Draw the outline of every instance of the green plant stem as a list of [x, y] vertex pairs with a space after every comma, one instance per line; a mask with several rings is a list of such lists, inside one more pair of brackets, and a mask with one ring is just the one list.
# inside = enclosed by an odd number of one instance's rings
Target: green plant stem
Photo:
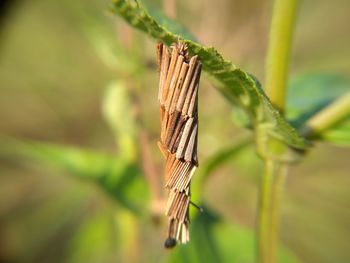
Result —
[[260, 193], [259, 199], [258, 224], [257, 234], [258, 244], [258, 263], [265, 263], [270, 262], [270, 235], [269, 231], [271, 224], [270, 218], [271, 204], [271, 192], [273, 180], [273, 162], [269, 161], [266, 161], [265, 166], [265, 170], [264, 174], [262, 178]]
[[[269, 44], [266, 65], [266, 92], [274, 106], [278, 108], [283, 115], [285, 107], [287, 82], [293, 32], [295, 23], [298, 0], [275, 0], [274, 3], [272, 21], [270, 29]], [[277, 259], [279, 232], [280, 203], [283, 190], [283, 186], [288, 168], [288, 164], [279, 160], [274, 159], [270, 156], [265, 156], [265, 172], [263, 175], [260, 194], [260, 202], [258, 218], [258, 238], [257, 242], [258, 248], [258, 262], [263, 263], [275, 263]], [[278, 145], [274, 144], [269, 146], [269, 151], [279, 153]]]
[[258, 223], [258, 263], [274, 263], [277, 259], [277, 253], [279, 233], [280, 206], [283, 192], [283, 188], [288, 168], [287, 163], [276, 161], [267, 160], [265, 164], [265, 170], [264, 175], [262, 178], [262, 182], [260, 194], [259, 214]]
[[306, 123], [301, 129], [301, 133], [306, 137], [311, 137], [316, 134], [319, 134], [328, 129], [334, 125], [338, 122], [350, 115], [350, 91], [343, 96], [336, 100], [331, 104], [310, 118]]
[[279, 240], [279, 227], [280, 219], [281, 201], [282, 199], [284, 186], [288, 170], [288, 164], [280, 162], [275, 162], [273, 182], [271, 192], [271, 214], [270, 237], [270, 250], [271, 260], [267, 262], [277, 262], [278, 248]]
[[298, 4], [298, 0], [275, 0], [274, 2], [272, 22], [270, 27], [269, 46], [267, 55], [266, 70], [266, 81], [265, 85], [267, 94], [271, 100], [272, 104], [282, 112], [284, 111], [286, 94], [286, 85], [288, 74], [289, 64], [291, 49], [291, 45], [296, 14]]

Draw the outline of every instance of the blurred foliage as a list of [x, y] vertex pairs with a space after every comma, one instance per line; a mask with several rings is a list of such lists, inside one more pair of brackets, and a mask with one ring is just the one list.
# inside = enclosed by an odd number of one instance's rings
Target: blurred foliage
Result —
[[120, 82], [116, 82], [110, 84], [107, 88], [102, 110], [105, 118], [107, 122], [112, 129], [114, 134], [115, 134], [116, 140], [119, 145], [120, 156], [124, 158], [127, 161], [135, 161], [136, 157], [136, 139], [137, 129], [135, 121], [135, 117], [133, 115], [133, 110], [126, 86]]
[[[100, 154], [96, 152], [44, 143], [29, 141], [15, 141], [2, 139], [1, 149], [11, 149], [11, 152], [1, 151], [2, 155], [10, 156], [14, 155], [12, 158], [16, 159], [29, 158], [33, 161], [46, 164], [50, 164], [60, 168], [64, 169], [69, 173], [80, 178], [92, 180], [99, 185], [119, 203], [128, 209], [136, 213], [140, 214], [145, 201], [147, 198], [147, 192], [145, 182], [140, 179], [140, 171], [136, 164], [127, 162], [126, 160], [112, 155]], [[137, 196], [132, 195], [137, 192]]]
[[[157, 84], [153, 44], [140, 34], [131, 31], [122, 21], [111, 18], [106, 10], [111, 1], [22, 1], [18, 0], [6, 17], [2, 21], [2, 40], [0, 48], [0, 114], [1, 120], [0, 165], [0, 262], [214, 262], [252, 262], [254, 258], [254, 218], [256, 203], [256, 185], [262, 168], [244, 132], [234, 130], [230, 120], [233, 108], [212, 90], [204, 79], [201, 86], [200, 127], [200, 167], [194, 179], [194, 201], [204, 207], [204, 213], [199, 213], [192, 209], [191, 242], [172, 251], [163, 251], [164, 223], [156, 224], [150, 211], [150, 195], [140, 153], [139, 131], [147, 128], [152, 146], [151, 152], [157, 175], [162, 171], [161, 158], [155, 145], [158, 135], [158, 113], [155, 91]], [[348, 150], [323, 145], [306, 156], [304, 164], [294, 168], [288, 186], [282, 231], [284, 247], [280, 254], [280, 262], [347, 262], [349, 257], [349, 203]], [[203, 18], [199, 17], [197, 3], [179, 1], [179, 20], [192, 20], [192, 27], [200, 20], [204, 28], [195, 30], [197, 39], [210, 38], [211, 34], [222, 34], [226, 39], [220, 44], [215, 36], [211, 38], [212, 43], [225, 49], [225, 55], [236, 57], [243, 56], [237, 63], [250, 69], [260, 67], [259, 60], [264, 54], [254, 54], [254, 62], [244, 60], [244, 49], [254, 53], [254, 46], [247, 49], [247, 43], [263, 43], [264, 39], [254, 32], [249, 35], [250, 26], [240, 26], [236, 39], [226, 37], [234, 34], [225, 31], [242, 17], [242, 21], [255, 21], [251, 26], [267, 23], [266, 19], [256, 19], [256, 15], [268, 8], [260, 1], [203, 1]], [[348, 80], [338, 75], [322, 73], [316, 74], [300, 74], [290, 84], [288, 116], [296, 124], [303, 124], [305, 113], [314, 112], [349, 89]], [[158, 11], [159, 1], [146, 1], [151, 15], [167, 28], [189, 38], [190, 34], [180, 25], [168, 19]], [[344, 122], [326, 132], [320, 139], [340, 144], [349, 142], [349, 124]], [[266, 100], [252, 76], [234, 68], [231, 64], [227, 66], [239, 75], [234, 81], [252, 87], [253, 99], [257, 93], [264, 106]], [[301, 20], [303, 26], [299, 34], [303, 35], [311, 23], [308, 19], [319, 12], [306, 4]], [[349, 6], [346, 2], [332, 6], [337, 16]], [[200, 52], [206, 51], [217, 60], [220, 56], [213, 50], [196, 46]], [[207, 21], [213, 19], [221, 24], [220, 28], [209, 28]], [[329, 2], [313, 3], [328, 12]], [[344, 61], [339, 61], [339, 68], [345, 68]], [[334, 70], [336, 63], [332, 60], [329, 64]], [[316, 18], [316, 30], [321, 28]], [[297, 57], [295, 61], [303, 61], [302, 57]], [[323, 40], [316, 43], [321, 47]], [[304, 54], [301, 48], [297, 54]], [[347, 24], [340, 20], [339, 25]]]
[[[287, 117], [291, 119], [295, 126], [299, 127], [312, 116], [324, 108], [336, 99], [346, 94], [346, 92], [350, 91], [350, 80], [340, 75], [320, 73], [314, 73], [296, 77], [292, 81], [290, 87], [288, 96]], [[318, 135], [320, 140], [324, 140], [341, 145], [350, 145], [350, 115], [348, 117], [342, 120], [333, 127]]]
[[[204, 207], [204, 211], [203, 214], [198, 214], [193, 218], [192, 235], [191, 234], [192, 242], [188, 245], [179, 247], [171, 257], [168, 262], [192, 262], [196, 263], [203, 262], [255, 262], [255, 254], [254, 235], [253, 231], [248, 230], [230, 222], [227, 222], [221, 218], [208, 207]], [[282, 262], [291, 263], [301, 262], [292, 255], [284, 250], [285, 251], [280, 251], [279, 260]]]
[[[130, 211], [119, 211], [117, 221], [113, 223], [113, 217], [103, 215], [98, 215], [79, 227], [72, 241], [72, 256], [67, 258], [67, 262], [87, 262], [112, 261], [113, 258], [108, 259], [108, 249], [114, 242], [114, 236], [117, 232], [122, 257], [126, 257], [129, 252], [128, 241], [134, 234], [135, 223], [139, 217], [146, 213], [139, 209], [147, 206], [148, 201], [145, 194], [146, 190], [137, 172], [129, 169], [137, 169], [137, 167], [125, 167], [125, 160], [119, 160], [115, 157], [77, 149], [34, 142], [15, 141], [5, 140], [1, 145], [3, 149], [9, 149], [19, 158], [25, 158], [45, 164], [52, 164], [60, 168], [66, 169], [69, 174], [83, 178], [93, 180], [115, 199], [116, 203]], [[254, 261], [254, 237], [253, 232], [231, 223], [225, 222], [207, 207], [203, 204], [204, 213], [196, 213], [193, 219], [192, 236], [192, 242], [186, 246], [182, 246], [175, 250], [165, 262], [177, 262], [183, 260], [187, 262], [201, 262], [205, 261], [228, 262], [250, 262]], [[208, 167], [199, 176], [199, 181], [204, 181], [202, 177], [208, 175], [208, 169], [212, 170], [230, 155], [238, 152], [247, 143], [243, 143], [227, 151], [218, 153]], [[282, 262], [299, 262], [285, 252], [281, 256]], [[93, 247], [93, 254], [86, 253], [86, 248]], [[118, 222], [123, 225], [117, 227]], [[12, 154], [7, 152], [7, 156]]]

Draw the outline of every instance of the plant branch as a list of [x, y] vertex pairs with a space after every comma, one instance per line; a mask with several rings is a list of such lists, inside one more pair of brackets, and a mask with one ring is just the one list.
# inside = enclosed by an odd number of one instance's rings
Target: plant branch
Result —
[[298, 0], [275, 0], [274, 4], [272, 21], [271, 26], [269, 40], [269, 46], [267, 55], [266, 70], [266, 84], [265, 82], [266, 92], [273, 105], [283, 112], [285, 107], [287, 79], [289, 66], [292, 40], [297, 8], [298, 4]]
[[343, 96], [334, 101], [333, 103], [326, 107], [322, 110], [311, 117], [301, 129], [301, 132], [304, 136], [309, 138], [321, 133], [336, 124], [343, 119], [350, 115], [350, 91]]

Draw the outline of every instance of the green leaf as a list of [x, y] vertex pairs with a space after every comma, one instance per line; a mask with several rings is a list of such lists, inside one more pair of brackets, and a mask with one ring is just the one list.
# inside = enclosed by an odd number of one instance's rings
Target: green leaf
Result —
[[[291, 147], [302, 149], [306, 148], [308, 144], [306, 140], [300, 136], [297, 132], [281, 115], [272, 105], [267, 97], [262, 90], [259, 83], [253, 76], [238, 68], [230, 62], [226, 60], [212, 47], [205, 47], [195, 42], [185, 38], [183, 41], [188, 47], [190, 53], [198, 55], [203, 65], [203, 69], [209, 73], [216, 81], [217, 87], [226, 97], [232, 104], [237, 104], [246, 112], [255, 128], [261, 124], [268, 122], [270, 127], [267, 135], [283, 141]], [[137, 1], [117, 0], [113, 1], [112, 11], [118, 14], [126, 20], [131, 25], [145, 32], [149, 35], [169, 45], [185, 37], [177, 32], [173, 32], [163, 24], [159, 23], [142, 8]]]
[[[253, 231], [239, 226], [220, 218], [207, 207], [205, 207], [203, 213], [198, 213], [192, 221], [190, 230], [191, 234], [191, 240], [189, 244], [184, 245], [180, 245], [174, 249], [169, 257], [167, 262], [171, 263], [180, 262], [189, 262], [193, 263], [210, 262], [215, 262], [222, 263], [231, 262], [240, 263], [255, 262], [255, 241]], [[279, 255], [279, 262], [288, 263], [294, 263], [299, 262], [298, 259], [285, 249], [281, 249]]]
[[[350, 81], [345, 77], [333, 74], [317, 73], [298, 76], [291, 81], [288, 97], [287, 112], [287, 116], [297, 127], [301, 127], [308, 119], [331, 103], [336, 99], [342, 96], [350, 90]], [[328, 129], [317, 137], [316, 139], [328, 141], [340, 145], [350, 145], [350, 116], [347, 117], [334, 126]]]
[[147, 188], [145, 183], [136, 164], [127, 162], [119, 157], [106, 154], [98, 153], [73, 147], [63, 146], [41, 142], [7, 139], [0, 142], [1, 150], [1, 154], [21, 162], [25, 159], [34, 160], [41, 164], [49, 164], [60, 168], [66, 171], [73, 176], [78, 178], [91, 180], [99, 185], [107, 193], [116, 200], [120, 204], [126, 208], [136, 213], [140, 213], [145, 206], [147, 199]]

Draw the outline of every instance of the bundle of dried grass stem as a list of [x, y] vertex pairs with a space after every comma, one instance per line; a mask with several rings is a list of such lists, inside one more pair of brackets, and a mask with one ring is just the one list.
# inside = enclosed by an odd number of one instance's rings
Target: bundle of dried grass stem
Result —
[[165, 242], [165, 247], [170, 248], [175, 246], [177, 242], [186, 243], [189, 241], [189, 221], [190, 185], [191, 179], [198, 165], [197, 152], [198, 128], [198, 91], [201, 72], [201, 64], [196, 56], [190, 57], [187, 51], [187, 47], [182, 43], [178, 43], [171, 45], [170, 50], [160, 42], [157, 47], [158, 62], [160, 70], [159, 92], [158, 97], [160, 104], [161, 126], [161, 135], [158, 145], [166, 160], [165, 169], [165, 185], [169, 192], [168, 199], [165, 210], [168, 217], [168, 236]]

